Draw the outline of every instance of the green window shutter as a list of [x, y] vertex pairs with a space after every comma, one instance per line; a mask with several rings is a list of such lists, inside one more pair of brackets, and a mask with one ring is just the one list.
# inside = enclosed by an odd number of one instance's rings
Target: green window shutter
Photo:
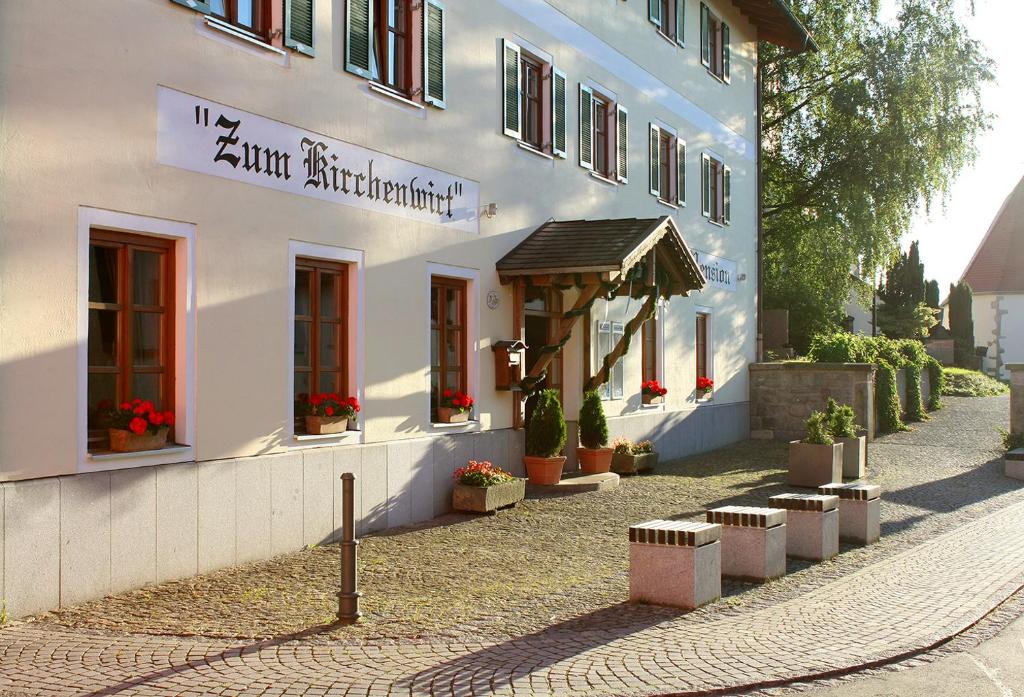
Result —
[[685, 0], [676, 0], [676, 13], [675, 36], [677, 45], [685, 47]]
[[616, 111], [616, 150], [617, 154], [616, 167], [616, 175], [619, 182], [628, 183], [628, 110], [623, 106], [617, 104]]
[[661, 0], [649, 0], [649, 20], [661, 29], [663, 25], [663, 19], [661, 15]]
[[710, 42], [709, 11], [707, 6], [702, 2], [700, 6], [701, 32], [701, 62], [703, 66], [710, 67], [711, 63], [710, 48]]
[[346, 70], [371, 80], [373, 12], [371, 0], [346, 0], [346, 45], [345, 49], [346, 63]]
[[677, 188], [677, 204], [681, 206], [686, 206], [685, 184], [686, 182], [685, 168], [686, 156], [686, 143], [681, 139], [677, 138], [676, 142]]
[[728, 24], [722, 23], [721, 33], [722, 41], [722, 55], [723, 79], [726, 83], [730, 83], [730, 68], [731, 58], [730, 35], [730, 30]]
[[311, 56], [315, 55], [314, 46], [314, 36], [315, 32], [314, 19], [315, 15], [314, 0], [285, 0], [284, 15], [285, 46], [307, 55]]
[[566, 146], [566, 129], [567, 101], [566, 97], [567, 77], [565, 73], [552, 67], [552, 124], [553, 144], [552, 151], [555, 156], [563, 158], [567, 157]]
[[579, 89], [579, 165], [587, 169], [593, 169], [593, 97], [592, 90], [580, 82]]
[[204, 13], [205, 14], [210, 12], [210, 8], [208, 0], [173, 0], [171, 1], [198, 12]]
[[445, 49], [445, 7], [439, 0], [426, 0], [423, 15], [423, 96], [424, 102], [443, 109], [446, 105], [446, 75], [444, 55]]
[[650, 183], [649, 187], [650, 193], [656, 196], [660, 196], [660, 128], [652, 122], [650, 125], [649, 137]]
[[521, 139], [520, 108], [520, 67], [521, 50], [518, 45], [506, 39], [503, 43], [503, 128], [504, 134], [517, 139]]
[[731, 169], [726, 166], [723, 169], [723, 216], [723, 222], [727, 225], [731, 224]]
[[711, 184], [710, 180], [711, 174], [711, 165], [709, 156], [702, 153], [701, 185], [702, 189], [702, 215], [705, 217], [710, 217], [711, 207]]

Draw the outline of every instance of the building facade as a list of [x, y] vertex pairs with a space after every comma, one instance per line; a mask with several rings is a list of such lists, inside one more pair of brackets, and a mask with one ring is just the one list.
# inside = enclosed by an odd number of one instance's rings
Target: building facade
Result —
[[[362, 533], [422, 521], [449, 510], [451, 471], [474, 457], [522, 471], [518, 399], [495, 386], [495, 342], [517, 338], [544, 343], [579, 292], [531, 288], [520, 299], [495, 264], [548, 220], [669, 219], [704, 274], [703, 289], [662, 301], [601, 388], [614, 435], [653, 439], [665, 458], [697, 453], [746, 437], [748, 426], [748, 364], [755, 358], [757, 270], [757, 40], [766, 39], [804, 49], [809, 39], [780, 1], [448, 0], [140, 0], [50, 1], [0, 6], [0, 581], [8, 614], [15, 617], [155, 582], [263, 558], [333, 539], [340, 520], [339, 474], [355, 471], [358, 527]], [[585, 380], [618, 341], [639, 303], [627, 293], [594, 302], [546, 373], [545, 384], [561, 389], [567, 419], [575, 421]], [[142, 452], [111, 452], [109, 410], [133, 399], [152, 402], [170, 428], [167, 445]], [[339, 434], [310, 434], [299, 411], [320, 391], [359, 400], [356, 428]], [[459, 426], [437, 423], [437, 399], [448, 388], [474, 396], [473, 419]], [[641, 405], [640, 382], [656, 377], [669, 391], [664, 405]], [[701, 399], [694, 388], [699, 374], [714, 379], [713, 395]]]

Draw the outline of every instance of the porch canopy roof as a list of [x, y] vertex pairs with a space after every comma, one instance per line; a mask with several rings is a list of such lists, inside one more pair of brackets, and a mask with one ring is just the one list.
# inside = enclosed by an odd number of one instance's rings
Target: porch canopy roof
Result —
[[787, 0], [733, 0], [733, 2], [758, 30], [758, 39], [784, 47], [800, 53], [810, 50], [818, 52], [819, 48], [807, 30], [790, 8]]
[[631, 270], [646, 259], [652, 258], [657, 271], [650, 269], [648, 278], [664, 277], [660, 295], [684, 295], [705, 285], [704, 276], [670, 216], [663, 216], [659, 218], [552, 221], [545, 223], [497, 262], [496, 267], [503, 284], [524, 277], [531, 284], [543, 284], [545, 278], [553, 284], [585, 285], [594, 280], [617, 285], [624, 283]]

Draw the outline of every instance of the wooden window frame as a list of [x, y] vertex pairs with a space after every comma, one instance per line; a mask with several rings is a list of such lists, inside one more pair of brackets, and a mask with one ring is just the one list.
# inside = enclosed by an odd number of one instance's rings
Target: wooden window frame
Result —
[[[545, 310], [539, 310], [525, 307], [527, 293], [523, 293], [524, 311], [524, 332], [525, 330], [525, 316], [547, 317], [547, 341], [557, 340], [557, 331], [563, 316], [563, 299], [562, 292], [551, 286], [537, 286], [527, 290], [539, 289], [546, 291], [545, 304]], [[551, 361], [550, 366], [557, 366], [558, 382], [551, 380], [552, 369], [547, 370], [546, 383], [545, 387], [557, 390], [562, 401], [564, 402], [564, 351], [557, 351]], [[531, 366], [527, 364], [524, 368], [524, 374]]]
[[[545, 63], [521, 50], [520, 57], [520, 110], [521, 130], [520, 139], [523, 143], [541, 151], [546, 151], [544, 135], [544, 107], [546, 91], [544, 87], [545, 76], [551, 70], [545, 67]], [[536, 72], [536, 95], [531, 97], [528, 88], [530, 71]], [[531, 139], [528, 135], [528, 128], [531, 118], [535, 118], [536, 126], [536, 139]]]
[[676, 199], [675, 193], [676, 169], [676, 135], [661, 127], [659, 139], [659, 199], [673, 204]]
[[[133, 398], [132, 389], [135, 374], [162, 374], [161, 391], [163, 398], [156, 406], [161, 411], [175, 411], [175, 337], [176, 325], [175, 264], [175, 240], [138, 233], [119, 232], [100, 228], [91, 228], [89, 232], [89, 261], [91, 265], [91, 249], [95, 246], [117, 249], [117, 303], [109, 303], [89, 300], [86, 296], [87, 310], [111, 310], [117, 312], [117, 323], [115, 366], [91, 366], [86, 358], [87, 378], [87, 390], [89, 376], [96, 374], [116, 374], [115, 401], [118, 405]], [[133, 251], [156, 252], [161, 254], [163, 279], [161, 304], [152, 306], [135, 305], [132, 299], [134, 288]], [[159, 366], [134, 366], [132, 339], [135, 313], [161, 314], [163, 318], [161, 331]], [[104, 448], [96, 446], [106, 442], [107, 435], [100, 429], [92, 429], [87, 438], [92, 447], [86, 447], [90, 452]], [[168, 442], [173, 443], [175, 430], [173, 425], [168, 432]]]
[[653, 380], [659, 380], [658, 349], [658, 319], [656, 310], [654, 315], [643, 323], [641, 327], [642, 382]]
[[[591, 116], [592, 172], [616, 184], [618, 170], [618, 125], [617, 116], [619, 104], [614, 100], [597, 91], [594, 87], [588, 84], [591, 94]], [[604, 113], [604, 119], [599, 119], [599, 104]], [[603, 153], [603, 163], [599, 157], [599, 153]]]
[[239, 30], [264, 41], [270, 41], [275, 28], [273, 25], [272, 0], [248, 0], [252, 3], [254, 22], [257, 26], [251, 27], [238, 22], [238, 6], [239, 0], [223, 0], [225, 10], [225, 14], [219, 14], [214, 11], [211, 3], [209, 15]]
[[[293, 374], [308, 373], [310, 394], [320, 392], [321, 373], [330, 372], [339, 374], [336, 392], [343, 398], [349, 397], [349, 358], [348, 351], [350, 326], [349, 309], [349, 263], [310, 257], [297, 256], [292, 273], [296, 278], [300, 270], [310, 272], [310, 315], [299, 315], [295, 310], [293, 301], [294, 323], [304, 322], [310, 325], [309, 339], [310, 367], [293, 365]], [[325, 322], [336, 324], [338, 328], [337, 367], [327, 370], [320, 364], [320, 340], [321, 324]], [[335, 302], [338, 309], [338, 318], [323, 319], [320, 310], [320, 279], [324, 272], [338, 275], [335, 291]], [[305, 433], [304, 421], [295, 413], [295, 434]], [[297, 402], [297, 393], [292, 396]], [[298, 286], [294, 295], [298, 297]], [[293, 352], [295, 341], [293, 337]]]
[[[412, 58], [414, 49], [413, 42], [413, 3], [409, 0], [373, 0], [374, 42], [377, 51], [378, 73], [377, 81], [383, 86], [407, 97], [412, 95]], [[398, 78], [393, 85], [387, 76], [390, 61], [389, 40], [392, 34], [400, 38], [404, 46], [404, 63], [401, 67], [400, 85]], [[402, 8], [404, 21], [400, 31], [396, 28], [392, 28], [386, 18], [386, 11], [391, 1]]]
[[706, 377], [710, 378], [710, 364], [708, 352], [709, 340], [710, 314], [706, 312], [697, 312], [695, 320], [695, 378]]
[[[435, 366], [431, 360], [431, 374], [437, 372], [439, 377], [437, 391], [431, 393], [431, 421], [437, 423], [436, 405], [439, 404], [444, 389], [468, 392], [468, 296], [469, 280], [439, 275], [431, 275], [431, 296], [437, 288], [439, 292], [454, 289], [460, 294], [459, 305], [458, 331], [461, 335], [459, 346], [459, 385], [447, 385], [449, 369], [447, 362], [447, 353], [444, 349], [447, 330], [447, 304], [439, 297], [436, 307], [438, 312], [437, 323], [439, 340], [441, 344], [438, 348], [437, 355], [439, 363]], [[433, 342], [434, 316], [430, 317], [431, 327], [430, 341]], [[434, 304], [432, 301], [430, 306], [433, 311]]]

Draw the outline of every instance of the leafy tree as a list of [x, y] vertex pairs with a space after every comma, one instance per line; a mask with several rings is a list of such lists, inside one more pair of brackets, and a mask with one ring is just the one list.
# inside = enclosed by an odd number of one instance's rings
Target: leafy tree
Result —
[[974, 350], [973, 295], [971, 287], [965, 281], [960, 281], [955, 285], [951, 284], [948, 301], [949, 321], [950, 330], [954, 340], [954, 361], [956, 365], [963, 367], [971, 367]]
[[831, 329], [841, 320], [850, 285], [849, 269], [860, 261], [865, 277], [871, 277], [893, 257], [917, 207], [939, 201], [958, 171], [973, 160], [975, 138], [990, 120], [980, 103], [980, 86], [993, 78], [989, 61], [955, 16], [955, 0], [903, 0], [896, 20], [884, 24], [879, 18], [879, 0], [793, 0], [793, 10], [802, 17], [822, 50], [790, 57], [785, 49], [761, 43], [763, 94], [763, 143], [765, 306], [789, 308], [791, 342], [802, 352], [813, 334]]

